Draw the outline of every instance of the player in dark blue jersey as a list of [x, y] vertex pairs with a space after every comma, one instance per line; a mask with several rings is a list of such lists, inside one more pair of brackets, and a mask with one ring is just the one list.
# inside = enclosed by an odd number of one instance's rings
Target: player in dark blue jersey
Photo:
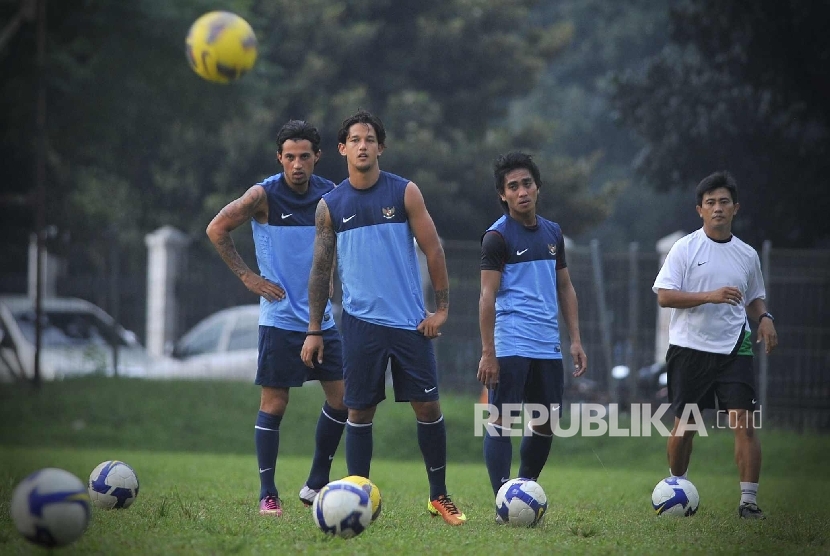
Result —
[[[284, 170], [251, 187], [243, 196], [224, 207], [208, 226], [207, 233], [223, 260], [253, 294], [260, 296], [259, 343], [258, 367], [255, 383], [262, 386], [260, 407], [255, 426], [255, 441], [260, 477], [260, 514], [281, 516], [282, 507], [275, 481], [275, 468], [279, 444], [279, 428], [289, 400], [289, 387], [300, 387], [306, 380], [320, 380], [326, 399], [317, 424], [315, 453], [307, 482], [300, 491], [300, 500], [310, 506], [319, 491], [328, 482], [332, 460], [344, 430], [347, 414], [343, 401], [344, 391], [341, 341], [333, 320], [329, 301], [330, 285], [322, 305], [319, 331], [326, 344], [326, 359], [320, 359], [310, 370], [301, 360], [300, 355], [309, 320], [307, 281], [312, 263], [315, 230], [314, 219], [317, 204], [324, 194], [334, 189], [334, 183], [313, 174], [314, 166], [321, 156], [319, 132], [305, 121], [291, 120], [281, 128], [277, 137], [277, 158]], [[248, 222], [252, 224], [259, 274], [249, 268], [236, 250], [229, 232]]]
[[[380, 170], [378, 160], [384, 150], [385, 132], [382, 122], [367, 111], [360, 111], [344, 121], [338, 134], [339, 152], [346, 158], [349, 178], [322, 199], [317, 208], [314, 259], [309, 284], [310, 325], [302, 353], [303, 360], [310, 366], [329, 352], [319, 336], [323, 324], [328, 281], [336, 251], [338, 269], [343, 289], [343, 315], [342, 319], [345, 398], [348, 414], [346, 429], [346, 457], [349, 474], [369, 477], [372, 452], [372, 424], [377, 405], [385, 398], [385, 372], [390, 360], [396, 402], [410, 402], [416, 415], [418, 436], [430, 486], [429, 513], [441, 516], [450, 525], [462, 525], [467, 519], [448, 496], [445, 481], [446, 463], [446, 430], [439, 402], [437, 369], [431, 339], [436, 338], [448, 316], [449, 284], [443, 248], [420, 191], [413, 182]], [[425, 255], [436, 301], [436, 313], [428, 313], [425, 308], [414, 239]]]
[[[578, 320], [578, 300], [568, 272], [563, 235], [559, 225], [536, 214], [537, 197], [542, 184], [538, 167], [528, 154], [512, 153], [500, 157], [494, 163], [495, 185], [505, 214], [490, 227], [482, 237], [481, 280], [479, 315], [482, 351], [477, 377], [489, 391], [489, 403], [499, 408], [499, 415], [488, 428], [484, 441], [484, 457], [494, 494], [511, 476], [512, 445], [502, 426], [503, 404], [535, 403], [549, 408], [561, 406], [563, 389], [563, 367], [558, 316], [560, 310], [570, 336], [570, 352], [574, 362], [573, 375], [579, 377], [587, 371], [587, 358], [581, 344]], [[522, 440], [519, 477], [537, 479], [549, 455], [553, 433], [550, 420], [544, 424], [532, 426]]]

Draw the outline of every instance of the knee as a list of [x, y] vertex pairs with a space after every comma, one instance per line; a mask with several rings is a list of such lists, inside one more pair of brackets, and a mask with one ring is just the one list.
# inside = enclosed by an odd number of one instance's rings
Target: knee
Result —
[[348, 409], [348, 421], [353, 424], [368, 424], [372, 423], [373, 418], [374, 414], [374, 406], [373, 408], [363, 409]]
[[421, 422], [429, 423], [437, 421], [441, 416], [440, 402], [436, 401], [432, 401], [430, 402], [412, 402], [412, 406], [416, 416], [416, 419]]

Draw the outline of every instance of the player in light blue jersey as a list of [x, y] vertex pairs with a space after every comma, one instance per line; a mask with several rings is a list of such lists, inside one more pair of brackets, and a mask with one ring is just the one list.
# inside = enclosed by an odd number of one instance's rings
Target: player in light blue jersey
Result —
[[[587, 358], [581, 344], [578, 320], [578, 300], [567, 269], [564, 239], [559, 225], [536, 214], [536, 205], [541, 184], [539, 168], [528, 154], [511, 153], [498, 158], [494, 165], [495, 185], [505, 214], [490, 227], [482, 237], [481, 286], [479, 313], [482, 352], [477, 377], [488, 390], [488, 402], [499, 409], [499, 416], [491, 421], [484, 439], [484, 457], [494, 494], [511, 476], [512, 446], [510, 436], [503, 434], [501, 415], [503, 404], [535, 403], [546, 407], [561, 406], [564, 380], [558, 313], [562, 312], [570, 337], [570, 352], [573, 359], [573, 375], [579, 377], [587, 371]], [[549, 421], [544, 424], [534, 425], [522, 441], [519, 477], [536, 480], [548, 458], [554, 433]]]
[[[333, 320], [329, 299], [331, 284], [322, 303], [321, 318], [317, 333], [326, 346], [325, 356], [308, 369], [299, 356], [309, 323], [308, 289], [307, 284], [312, 262], [315, 231], [314, 216], [319, 199], [334, 188], [334, 183], [313, 174], [314, 166], [321, 156], [319, 132], [305, 121], [291, 120], [279, 130], [277, 158], [284, 170], [251, 187], [243, 196], [224, 207], [208, 226], [207, 234], [224, 261], [250, 291], [260, 296], [259, 343], [258, 367], [255, 383], [262, 387], [260, 406], [255, 426], [255, 441], [260, 477], [260, 514], [282, 516], [282, 506], [275, 480], [275, 469], [279, 445], [279, 428], [289, 400], [289, 388], [301, 386], [307, 380], [320, 380], [326, 399], [317, 423], [315, 452], [309, 476], [299, 495], [304, 504], [311, 505], [319, 490], [328, 483], [332, 460], [344, 430], [347, 414], [343, 399], [344, 393], [341, 341]], [[248, 222], [252, 224], [259, 274], [249, 268], [236, 250], [229, 232]]]
[[[413, 182], [380, 170], [378, 160], [384, 150], [385, 132], [382, 122], [367, 111], [360, 111], [344, 121], [338, 134], [339, 151], [346, 159], [350, 177], [322, 199], [317, 208], [314, 259], [309, 284], [310, 327], [302, 352], [302, 359], [310, 366], [329, 352], [318, 336], [324, 319], [327, 285], [336, 252], [338, 269], [343, 289], [343, 314], [342, 318], [345, 400], [348, 411], [346, 430], [346, 457], [349, 474], [369, 477], [372, 452], [372, 424], [377, 405], [385, 398], [385, 371], [390, 361], [396, 402], [410, 402], [416, 416], [419, 446], [423, 455], [430, 487], [428, 510], [432, 515], [440, 515], [450, 525], [461, 525], [467, 520], [447, 493], [445, 481], [446, 465], [446, 430], [439, 402], [437, 369], [431, 339], [436, 338], [448, 316], [449, 284], [443, 248], [420, 191]], [[425, 255], [436, 301], [436, 313], [428, 313], [425, 308], [414, 238]]]

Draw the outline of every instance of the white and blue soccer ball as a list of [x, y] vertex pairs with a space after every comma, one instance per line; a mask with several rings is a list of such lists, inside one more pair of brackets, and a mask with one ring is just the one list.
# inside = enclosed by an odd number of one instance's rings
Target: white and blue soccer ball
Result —
[[540, 485], [533, 480], [522, 478], [516, 478], [503, 483], [496, 496], [496, 509], [497, 515], [501, 522], [512, 526], [525, 527], [531, 527], [537, 525], [543, 518], [547, 510], [548, 504], [546, 494]]
[[655, 487], [652, 494], [652, 505], [657, 515], [691, 516], [697, 512], [699, 505], [699, 495], [697, 489], [689, 480], [675, 477], [669, 477], [659, 482]]
[[136, 474], [132, 467], [122, 461], [114, 460], [110, 460], [100, 463], [90, 474], [88, 485], [89, 495], [92, 503], [97, 507], [104, 509], [124, 509], [129, 507], [135, 500], [139, 492], [139, 482]]
[[363, 532], [371, 523], [373, 511], [370, 495], [362, 486], [348, 480], [339, 480], [331, 482], [321, 489], [312, 506], [312, 516], [316, 525], [326, 534], [340, 537], [346, 539], [356, 536]]
[[91, 516], [90, 499], [85, 485], [79, 478], [67, 471], [56, 468], [45, 468], [33, 473], [21, 481], [14, 490], [11, 505], [11, 515], [16, 528], [27, 540], [44, 547], [58, 547], [70, 544], [82, 536], [88, 525]]

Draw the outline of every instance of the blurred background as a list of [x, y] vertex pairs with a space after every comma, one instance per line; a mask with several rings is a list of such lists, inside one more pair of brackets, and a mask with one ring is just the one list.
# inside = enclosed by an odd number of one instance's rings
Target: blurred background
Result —
[[[253, 380], [256, 330], [243, 306], [258, 302], [219, 259], [203, 230], [222, 206], [279, 169], [275, 159], [275, 132], [289, 119], [308, 119], [321, 130], [323, 155], [316, 172], [338, 183], [346, 177], [346, 166], [336, 152], [336, 132], [342, 119], [363, 107], [382, 117], [388, 134], [382, 168], [414, 180], [420, 187], [444, 243], [451, 278], [452, 312], [437, 349], [444, 390], [475, 394], [480, 345], [477, 319], [479, 236], [501, 214], [492, 179], [492, 162], [498, 154], [519, 149], [532, 153], [543, 171], [539, 213], [560, 223], [568, 239], [568, 264], [580, 301], [581, 330], [591, 369], [588, 379], [568, 385], [571, 401], [660, 400], [667, 313], [659, 311], [651, 287], [663, 254], [676, 238], [699, 227], [693, 187], [712, 171], [727, 169], [737, 178], [741, 198], [734, 233], [759, 250], [781, 345], [771, 357], [756, 356], [765, 417], [786, 427], [830, 429], [830, 186], [830, 44], [828, 3], [773, 0], [632, 0], [621, 4], [597, 0], [318, 0], [294, 1], [40, 0], [0, 0], [0, 295], [0, 375], [5, 380], [26, 379], [34, 317], [27, 300], [34, 292], [36, 238], [45, 242], [41, 273], [47, 296], [88, 301], [56, 300], [45, 306], [51, 345], [79, 347], [76, 359], [58, 350], [43, 372], [46, 379], [87, 372]], [[206, 82], [190, 71], [184, 53], [184, 39], [194, 19], [213, 9], [232, 10], [252, 24], [260, 45], [254, 71], [228, 86]], [[255, 268], [250, 228], [242, 227], [233, 236], [244, 259]]]

